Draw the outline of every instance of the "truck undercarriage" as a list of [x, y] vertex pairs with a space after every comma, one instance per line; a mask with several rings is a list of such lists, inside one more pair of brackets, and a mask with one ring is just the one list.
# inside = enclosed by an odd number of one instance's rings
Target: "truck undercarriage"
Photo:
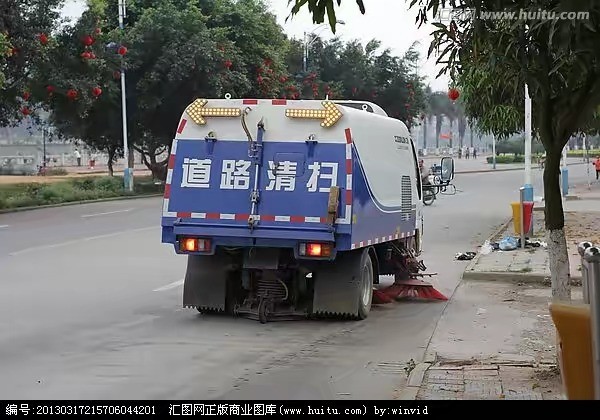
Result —
[[[215, 255], [207, 256], [190, 255], [185, 279], [183, 306], [195, 308], [202, 313], [222, 313], [250, 318], [265, 323], [271, 320], [286, 320], [312, 318], [363, 319], [367, 317], [372, 303], [389, 303], [401, 295], [406, 296], [412, 293], [402, 293], [401, 289], [431, 288], [430, 284], [414, 280], [427, 274], [421, 272], [427, 269], [414, 250], [414, 238], [409, 238], [339, 253], [334, 261], [297, 260], [291, 249], [271, 248], [217, 248]], [[379, 275], [394, 275], [395, 283], [385, 290], [374, 290], [374, 285], [379, 284]]]

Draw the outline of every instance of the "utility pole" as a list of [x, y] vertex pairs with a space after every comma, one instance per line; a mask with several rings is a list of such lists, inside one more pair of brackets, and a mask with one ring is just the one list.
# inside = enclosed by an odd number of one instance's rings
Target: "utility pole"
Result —
[[[133, 168], [130, 168], [129, 161], [128, 135], [127, 122], [126, 88], [124, 57], [121, 55], [121, 67], [120, 71], [121, 89], [122, 115], [123, 145], [125, 165], [124, 174], [124, 186], [127, 191], [133, 191]], [[124, 19], [126, 15], [126, 7], [125, 0], [119, 0], [118, 6], [119, 8], [119, 27], [121, 31], [121, 36], [123, 36], [124, 28]]]

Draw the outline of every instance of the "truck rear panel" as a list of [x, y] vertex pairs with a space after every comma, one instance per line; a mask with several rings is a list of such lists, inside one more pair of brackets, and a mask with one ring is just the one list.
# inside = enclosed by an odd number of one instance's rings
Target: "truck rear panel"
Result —
[[[268, 126], [262, 139], [258, 139], [254, 128], [252, 135], [254, 144], [260, 144], [260, 151], [256, 154], [252, 149], [252, 143], [243, 137], [240, 121], [229, 121], [237, 126], [240, 133], [236, 138], [175, 138], [172, 147], [165, 190], [163, 213], [163, 242], [176, 243], [178, 235], [195, 235], [211, 238], [212, 245], [247, 246], [271, 246], [294, 247], [301, 240], [333, 242], [350, 249], [350, 216], [352, 179], [348, 175], [352, 168], [350, 143], [345, 137], [335, 141], [320, 142], [306, 138], [270, 138]], [[332, 225], [328, 220], [328, 204], [331, 187], [340, 187], [337, 221]], [[257, 190], [259, 198], [253, 209], [252, 192]]]

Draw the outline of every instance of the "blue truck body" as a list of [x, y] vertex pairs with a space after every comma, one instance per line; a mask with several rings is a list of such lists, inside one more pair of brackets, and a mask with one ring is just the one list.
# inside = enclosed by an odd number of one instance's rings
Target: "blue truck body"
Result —
[[[162, 216], [162, 242], [173, 245], [176, 253], [188, 256], [183, 305], [203, 311], [218, 310], [257, 315], [263, 321], [271, 314], [302, 315], [333, 313], [363, 319], [370, 310], [372, 289], [379, 275], [397, 273], [397, 259], [420, 254], [422, 223], [420, 200], [422, 194], [415, 147], [404, 124], [388, 117], [374, 104], [369, 105], [371, 113], [339, 104], [337, 108], [345, 124], [326, 126], [329, 116], [318, 108], [332, 106], [322, 101], [211, 100], [222, 107], [207, 111], [187, 110], [182, 117], [170, 153]], [[309, 121], [300, 121], [293, 116], [326, 118], [319, 128]], [[281, 105], [309, 110], [283, 114]], [[300, 301], [308, 303], [300, 310]], [[187, 247], [190, 239], [195, 247]]]

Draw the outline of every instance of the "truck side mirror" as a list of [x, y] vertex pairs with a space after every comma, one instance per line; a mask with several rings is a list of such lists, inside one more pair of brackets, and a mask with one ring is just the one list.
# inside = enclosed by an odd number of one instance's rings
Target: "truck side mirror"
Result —
[[454, 165], [453, 158], [451, 157], [443, 157], [441, 160], [441, 176], [440, 174], [441, 181], [446, 182], [453, 180], [454, 176]]

